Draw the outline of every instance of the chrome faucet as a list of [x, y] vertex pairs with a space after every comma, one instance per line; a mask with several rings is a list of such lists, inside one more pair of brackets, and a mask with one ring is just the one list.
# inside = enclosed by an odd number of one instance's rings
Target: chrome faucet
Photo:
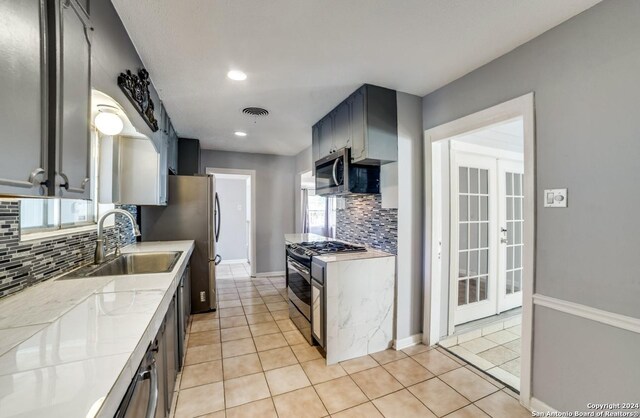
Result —
[[120, 209], [113, 209], [106, 212], [100, 219], [98, 223], [97, 232], [97, 239], [95, 253], [94, 264], [103, 264], [105, 257], [106, 237], [103, 236], [103, 227], [104, 221], [109, 215], [114, 214], [121, 214], [126, 216], [130, 221], [135, 236], [141, 236], [139, 229], [133, 216], [130, 212]]

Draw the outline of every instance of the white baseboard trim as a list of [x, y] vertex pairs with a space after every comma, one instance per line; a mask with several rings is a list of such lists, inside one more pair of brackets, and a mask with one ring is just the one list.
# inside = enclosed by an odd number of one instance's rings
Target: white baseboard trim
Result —
[[228, 264], [232, 264], [247, 263], [248, 261], [248, 259], [234, 259], [232, 260], [225, 260], [221, 261], [220, 265]]
[[394, 340], [393, 347], [397, 350], [401, 350], [422, 343], [422, 333], [418, 333], [420, 334], [415, 334], [409, 337], [398, 340]]
[[254, 277], [267, 277], [284, 276], [286, 272], [282, 271], [273, 271], [275, 272], [270, 272], [256, 273]]
[[640, 319], [606, 311], [580, 304], [534, 293], [533, 298], [534, 305], [543, 306], [551, 309], [594, 321], [636, 333], [640, 333]]
[[557, 410], [551, 407], [538, 399], [534, 397], [531, 397], [530, 404], [530, 408], [532, 412], [557, 412]]

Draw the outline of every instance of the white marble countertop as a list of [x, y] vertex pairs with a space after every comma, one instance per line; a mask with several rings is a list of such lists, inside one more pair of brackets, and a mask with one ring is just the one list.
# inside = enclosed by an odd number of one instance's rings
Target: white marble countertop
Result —
[[289, 244], [293, 243], [312, 242], [327, 241], [331, 241], [335, 239], [311, 233], [303, 234], [297, 233], [295, 234], [285, 234], [285, 242]]
[[[367, 252], [335, 253], [318, 256], [314, 256], [314, 259], [327, 263], [343, 261], [387, 257], [395, 257], [395, 255], [380, 250], [374, 249], [366, 245]], [[315, 234], [285, 234], [285, 244], [306, 242], [331, 241], [335, 241], [346, 242], [343, 241]]]
[[182, 251], [183, 253], [171, 273], [85, 278], [69, 280], [52, 279], [34, 286], [0, 301], [0, 417], [112, 417], [120, 403], [148, 346], [158, 331], [194, 247], [193, 241], [139, 242], [123, 248], [122, 252]]

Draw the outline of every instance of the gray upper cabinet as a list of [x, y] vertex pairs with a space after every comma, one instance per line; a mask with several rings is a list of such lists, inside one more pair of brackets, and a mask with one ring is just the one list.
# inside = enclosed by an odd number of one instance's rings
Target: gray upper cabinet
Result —
[[62, 0], [59, 7], [60, 12], [59, 85], [59, 125], [56, 148], [58, 160], [57, 175], [57, 193], [60, 197], [81, 198], [90, 198], [90, 121], [91, 70], [90, 66], [91, 58], [90, 27], [84, 10], [72, 1]]
[[[320, 159], [319, 138], [319, 128], [318, 124], [314, 124], [312, 128], [312, 162], [318, 161]], [[313, 173], [312, 173], [315, 177], [315, 164], [312, 164], [312, 169]]]
[[79, 4], [87, 15], [90, 15], [90, 0], [77, 0]]
[[330, 154], [334, 151], [333, 128], [333, 118], [331, 113], [318, 123], [318, 137], [319, 142], [318, 149], [319, 147], [320, 158]]
[[[313, 145], [312, 149], [318, 153], [313, 155], [316, 161], [345, 146], [351, 148], [351, 156], [352, 162], [360, 164], [379, 165], [390, 162], [397, 161], [397, 106], [396, 91], [371, 85], [363, 85], [346, 99], [314, 126], [314, 130], [318, 130], [318, 135], [312, 134]], [[325, 133], [325, 126], [330, 126], [330, 133]]]
[[349, 101], [345, 101], [338, 105], [332, 113], [333, 118], [333, 151], [346, 147], [351, 147], [351, 113]]
[[2, 94], [0, 101], [0, 122], [3, 129], [0, 163], [0, 193], [15, 195], [42, 195], [85, 199], [90, 197], [90, 137], [91, 51], [89, 18], [83, 7], [89, 7], [86, 1], [82, 7], [76, 0], [2, 0], [0, 4], [0, 15], [4, 24], [0, 33], [0, 87]]
[[45, 180], [45, 171], [47, 159], [46, 120], [43, 113], [46, 101], [46, 74], [44, 70], [45, 30], [44, 24], [46, 13], [43, 2], [39, 0], [1, 0], [0, 5], [0, 15], [3, 23], [0, 32], [0, 123], [2, 130], [0, 140], [0, 193], [19, 195], [36, 195], [45, 194], [47, 190], [38, 185]]
[[161, 147], [159, 154], [159, 195], [159, 205], [166, 205], [168, 202], [168, 157], [169, 149], [168, 136], [164, 135], [162, 138]]
[[364, 91], [363, 89], [359, 89], [351, 95], [349, 99], [351, 111], [351, 125], [352, 133], [351, 156], [352, 160], [357, 161], [363, 159], [365, 151], [365, 126], [366, 122], [365, 115], [365, 104]]
[[171, 173], [177, 174], [178, 170], [178, 137], [176, 132], [171, 122], [169, 124], [169, 131], [168, 138], [169, 142], [168, 161], [168, 168]]

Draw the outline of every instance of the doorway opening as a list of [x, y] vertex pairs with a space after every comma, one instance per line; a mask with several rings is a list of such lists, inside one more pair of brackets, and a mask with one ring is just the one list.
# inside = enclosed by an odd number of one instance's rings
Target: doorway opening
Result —
[[431, 223], [428, 231], [433, 243], [427, 256], [431, 263], [425, 305], [429, 307], [425, 322], [429, 344], [438, 344], [521, 393], [521, 403], [528, 405], [530, 394], [531, 319], [534, 247], [534, 214], [533, 95], [530, 94], [432, 129], [425, 132], [426, 144], [427, 184], [431, 202]]
[[255, 170], [244, 170], [207, 168], [206, 172], [215, 176], [216, 180], [216, 189], [219, 199], [220, 212], [219, 216], [220, 224], [220, 233], [217, 245], [217, 251], [223, 259], [215, 269], [219, 278], [234, 277], [247, 277], [256, 275], [255, 259]]

